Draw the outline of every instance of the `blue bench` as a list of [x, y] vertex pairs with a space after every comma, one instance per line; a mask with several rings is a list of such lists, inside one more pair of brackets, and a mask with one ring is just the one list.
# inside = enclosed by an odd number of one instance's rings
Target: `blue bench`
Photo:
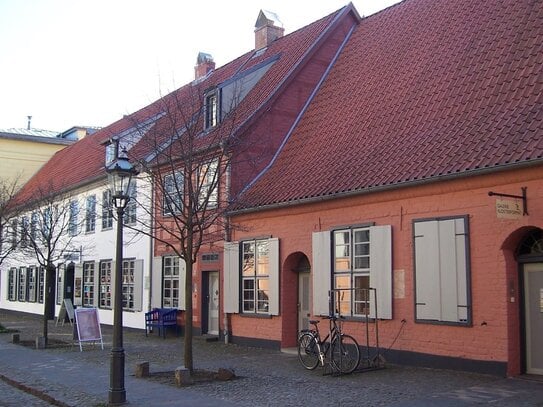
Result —
[[167, 327], [175, 327], [176, 333], [178, 335], [177, 313], [177, 309], [173, 308], [155, 308], [150, 311], [145, 313], [145, 331], [146, 337], [150, 331], [151, 333], [155, 327], [156, 329], [157, 327], [159, 336], [160, 336], [161, 332], [164, 339], [165, 337], [165, 331]]

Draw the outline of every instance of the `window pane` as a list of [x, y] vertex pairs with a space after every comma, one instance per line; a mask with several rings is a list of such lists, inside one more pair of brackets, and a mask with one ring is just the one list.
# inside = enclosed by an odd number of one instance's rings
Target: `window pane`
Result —
[[254, 254], [255, 246], [254, 242], [244, 242], [243, 245], [243, 267], [242, 271], [243, 275], [254, 275], [255, 269], [255, 263]]
[[243, 279], [243, 311], [254, 312], [255, 308], [254, 299], [255, 298], [254, 291], [254, 279]]
[[355, 257], [355, 269], [359, 270], [360, 269], [369, 269], [370, 265], [369, 256], [367, 257]]
[[258, 312], [268, 312], [269, 308], [269, 279], [258, 279], [258, 285], [257, 308]]
[[351, 275], [349, 274], [335, 274], [335, 289], [339, 290], [335, 292], [334, 307], [335, 312], [338, 312], [343, 315], [350, 315], [351, 305], [351, 281], [350, 283]]
[[257, 249], [257, 266], [256, 273], [259, 275], [269, 275], [269, 248], [268, 241], [266, 240], [264, 241], [257, 241], [256, 245]]
[[369, 230], [367, 229], [363, 230], [357, 230], [355, 231], [354, 242], [357, 243], [365, 242], [369, 242], [370, 237], [369, 234]]
[[370, 311], [369, 307], [370, 303], [369, 304], [371, 294], [369, 290], [369, 276], [365, 275], [354, 275], [354, 286], [355, 290], [354, 295], [354, 315], [368, 315]]

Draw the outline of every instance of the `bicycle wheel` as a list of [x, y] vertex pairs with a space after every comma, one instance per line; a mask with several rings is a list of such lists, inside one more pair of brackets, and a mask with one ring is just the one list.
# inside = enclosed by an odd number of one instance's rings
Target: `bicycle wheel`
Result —
[[317, 340], [315, 336], [311, 333], [307, 332], [301, 335], [298, 340], [298, 348], [297, 346], [299, 360], [304, 367], [309, 370], [312, 370], [316, 368], [319, 362], [319, 350]]
[[332, 344], [332, 362], [342, 374], [350, 373], [354, 371], [358, 366], [360, 358], [360, 350], [358, 344], [354, 338], [349, 335], [342, 334], [341, 336], [336, 338]]

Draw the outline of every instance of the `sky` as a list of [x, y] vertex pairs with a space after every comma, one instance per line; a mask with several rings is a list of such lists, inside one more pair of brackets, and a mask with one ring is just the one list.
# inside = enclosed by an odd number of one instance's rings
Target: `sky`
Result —
[[[139, 0], [0, 0], [0, 129], [27, 128], [27, 116], [32, 115], [32, 127], [60, 132], [75, 126], [104, 127], [125, 115], [133, 112], [194, 79], [194, 67], [198, 52], [203, 51], [212, 55], [218, 68], [254, 47], [254, 26], [260, 9], [272, 11], [278, 15], [284, 26], [286, 35], [348, 4], [348, 0]], [[353, 3], [361, 16], [368, 16], [400, 0], [354, 0]]]

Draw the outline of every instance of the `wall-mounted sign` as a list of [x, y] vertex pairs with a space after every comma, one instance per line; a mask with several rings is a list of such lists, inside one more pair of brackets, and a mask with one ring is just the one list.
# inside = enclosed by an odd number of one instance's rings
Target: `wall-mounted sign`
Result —
[[496, 213], [498, 218], [505, 219], [518, 219], [522, 218], [523, 214], [522, 202], [516, 200], [496, 199]]

